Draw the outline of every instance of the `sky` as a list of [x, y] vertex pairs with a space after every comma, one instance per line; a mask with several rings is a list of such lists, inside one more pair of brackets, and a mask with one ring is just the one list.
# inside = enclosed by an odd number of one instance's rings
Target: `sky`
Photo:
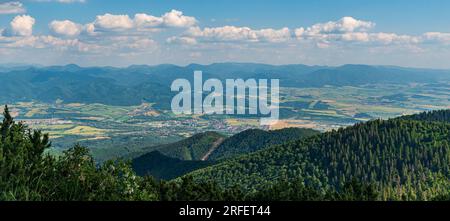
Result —
[[166, 63], [182, 65], [193, 63], [208, 64], [218, 62], [251, 62], [273, 64], [339, 65], [352, 64], [390, 65], [444, 69], [450, 69], [450, 1], [446, 0], [358, 0], [311, 0], [307, 1], [271, 0], [247, 0], [243, 1], [223, 0], [137, 0], [130, 1], [106, 0], [0, 0], [0, 63], [58, 65], [73, 63], [83, 66], [126, 66], [134, 64], [147, 64], [152, 65]]

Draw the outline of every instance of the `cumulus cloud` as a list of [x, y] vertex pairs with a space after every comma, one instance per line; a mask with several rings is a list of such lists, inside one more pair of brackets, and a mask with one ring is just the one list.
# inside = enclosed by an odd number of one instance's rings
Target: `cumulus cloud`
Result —
[[82, 32], [83, 28], [83, 26], [81, 25], [68, 20], [59, 21], [55, 20], [50, 23], [49, 26], [52, 32], [58, 35], [72, 37], [77, 36]]
[[303, 27], [295, 29], [294, 35], [297, 39], [304, 40], [311, 40], [316, 41], [317, 45], [321, 45], [320, 49], [324, 46], [329, 47], [334, 42], [351, 42], [364, 43], [387, 44], [415, 44], [420, 43], [423, 39], [419, 36], [399, 35], [395, 33], [373, 33], [369, 30], [374, 27], [375, 23], [368, 21], [359, 20], [351, 17], [344, 17], [339, 20], [315, 24], [310, 27], [305, 28]]
[[154, 40], [150, 39], [138, 39], [128, 44], [127, 45], [128, 48], [138, 50], [140, 49], [145, 50], [149, 48], [152, 48], [157, 46], [157, 44]]
[[[149, 37], [149, 30], [154, 29], [177, 28], [187, 28], [197, 24], [197, 20], [193, 17], [183, 15], [182, 11], [172, 10], [158, 17], [142, 13], [136, 15], [131, 19], [129, 15], [123, 14], [116, 15], [108, 13], [96, 16], [94, 21], [83, 25], [69, 20], [55, 20], [49, 23], [48, 26], [52, 35], [46, 35], [32, 36], [35, 19], [27, 15], [18, 16], [11, 21], [11, 27], [4, 31], [0, 30], [5, 35], [0, 35], [0, 47], [13, 48], [51, 48], [57, 50], [74, 50], [82, 52], [117, 53], [141, 53], [152, 51], [158, 47], [158, 43]], [[191, 39], [183, 39], [185, 42]]]
[[142, 13], [135, 15], [134, 20], [135, 23], [138, 28], [153, 28], [161, 26], [164, 22], [162, 18]]
[[[344, 17], [338, 20], [315, 24], [309, 27], [300, 27], [292, 31], [287, 27], [279, 29], [268, 28], [266, 29], [253, 29], [249, 27], [226, 26], [201, 28], [198, 26], [192, 26], [185, 32], [179, 36], [168, 37], [165, 41], [169, 43], [191, 45], [201, 43], [213, 43], [217, 42], [232, 43], [244, 42], [251, 43], [263, 42], [272, 43], [291, 42], [296, 39], [301, 41], [306, 40], [310, 42], [318, 48], [329, 48], [335, 44], [343, 45], [347, 45], [351, 43], [371, 45], [383, 45], [394, 44], [408, 46], [417, 45], [426, 41], [441, 42], [449, 42], [450, 35], [445, 33], [438, 33], [434, 32], [426, 33], [422, 36], [402, 35], [394, 33], [374, 32], [370, 30], [375, 26], [374, 22], [356, 19], [352, 17]], [[154, 18], [148, 18], [149, 21], [156, 22], [160, 20]]]
[[19, 15], [21, 16], [17, 16], [11, 21], [10, 26], [11, 30], [6, 30], [7, 35], [22, 36], [30, 36], [32, 35], [33, 27], [35, 23], [35, 19], [32, 17], [28, 15]]
[[290, 37], [291, 39], [291, 33], [289, 29], [285, 27], [286, 28], [278, 29], [279, 30], [271, 29], [263, 29], [255, 31], [257, 36], [259, 37], [257, 38], [264, 41], [275, 42], [282, 42], [288, 40]]
[[86, 24], [84, 27], [86, 28], [84, 28], [87, 34], [92, 36], [95, 35], [96, 35], [95, 30], [95, 25], [92, 23], [88, 23], [90, 24]]
[[446, 44], [450, 44], [450, 33], [432, 32], [428, 32], [423, 35], [423, 37], [424, 41], [431, 42], [438, 42]]
[[370, 33], [370, 38], [372, 41], [384, 43], [384, 44], [397, 43], [416, 44], [421, 42], [423, 40], [419, 37], [406, 35], [400, 35], [393, 33], [372, 33], [371, 35]]
[[195, 38], [189, 37], [181, 37], [171, 36], [173, 37], [169, 37], [166, 41], [168, 43], [177, 44], [188, 45], [192, 45], [197, 44], [197, 42]]
[[352, 32], [348, 33], [344, 33], [341, 35], [342, 39], [342, 40], [347, 41], [352, 41], [365, 42], [369, 41], [369, 35], [368, 33], [360, 32]]
[[196, 18], [189, 16], [184, 16], [182, 11], [172, 10], [166, 13], [159, 17], [143, 13], [139, 13], [135, 15], [133, 19], [126, 15], [115, 15], [107, 13], [107, 14], [97, 16], [95, 21], [91, 24], [91, 32], [98, 31], [117, 31], [134, 29], [139, 30], [152, 30], [164, 28], [186, 28], [191, 27], [197, 24]]
[[103, 44], [107, 44], [107, 47], [109, 47], [109, 50], [117, 51], [121, 53], [131, 53], [146, 52], [151, 51], [158, 47], [158, 43], [152, 39], [147, 38], [135, 37], [127, 37], [120, 36], [116, 37], [112, 37]]
[[133, 20], [127, 15], [115, 15], [107, 13], [107, 14], [97, 16], [95, 21], [93, 23], [96, 29], [105, 30], [124, 30], [133, 28], [134, 26]]
[[[186, 43], [193, 42], [193, 40], [205, 42], [235, 42], [239, 41], [244, 42], [268, 42], [273, 43], [286, 42], [293, 39], [293, 38], [315, 40], [320, 43], [321, 47], [328, 47], [331, 41], [364, 42], [368, 42], [377, 37], [372, 35], [366, 31], [368, 31], [375, 26], [374, 22], [359, 20], [352, 17], [344, 17], [336, 21], [331, 21], [324, 23], [319, 23], [306, 28], [302, 27], [292, 31], [287, 27], [279, 29], [268, 28], [266, 29], [254, 29], [247, 27], [225, 26], [221, 27], [201, 28], [197, 26], [192, 27], [183, 35], [178, 38], [174, 37], [167, 39], [167, 42], [172, 43]], [[395, 38], [400, 40], [400, 37]]]
[[172, 27], [189, 27], [195, 25], [197, 22], [197, 20], [193, 17], [183, 15], [183, 12], [176, 10], [170, 10], [172, 11], [166, 13], [161, 17], [165, 26]]
[[182, 43], [183, 42], [190, 43], [197, 39], [201, 41], [208, 42], [233, 42], [237, 41], [248, 42], [280, 42], [288, 40], [291, 36], [290, 30], [288, 28], [276, 29], [263, 29], [255, 30], [248, 27], [225, 26], [221, 27], [206, 28], [202, 29], [198, 27], [193, 27], [189, 28], [185, 35], [177, 38], [169, 38], [168, 42]]
[[0, 3], [0, 14], [18, 14], [25, 13], [26, 11], [22, 3], [21, 2], [13, 1], [12, 2], [8, 2]]
[[319, 23], [307, 28], [306, 33], [314, 35], [315, 34], [320, 34], [341, 33], [345, 33], [359, 31], [366, 31], [370, 29], [375, 26], [375, 24], [369, 21], [358, 20], [352, 17], [344, 17], [337, 21], [330, 21], [326, 23]]
[[6, 42], [3, 46], [7, 48], [38, 48], [40, 49], [45, 48], [49, 48], [54, 49], [60, 51], [69, 50], [82, 51], [86, 51], [95, 47], [95, 46], [90, 44], [84, 43], [76, 39], [62, 39], [49, 35], [42, 35], [38, 36], [31, 36], [15, 37], [11, 37], [8, 42]]
[[[352, 17], [344, 17], [337, 21], [330, 21], [325, 23], [321, 23], [315, 24], [310, 27], [304, 28], [302, 27], [295, 30], [295, 34], [297, 38], [325, 38], [328, 36], [333, 36], [343, 34], [356, 32], [361, 33], [365, 32], [369, 30], [375, 26], [375, 23], [368, 21], [358, 20]], [[355, 35], [347, 35], [346, 38], [359, 38], [363, 37], [360, 33]]]
[[193, 26], [197, 24], [196, 18], [189, 16], [183, 15], [183, 12], [176, 10], [172, 10], [164, 14], [160, 17], [155, 16], [142, 13], [135, 15], [134, 20], [135, 24], [137, 28], [157, 28], [170, 27], [185, 28]]
[[255, 32], [251, 29], [247, 27], [225, 26], [221, 27], [207, 28], [202, 29], [198, 27], [192, 28], [186, 34], [193, 37], [200, 38], [207, 41], [257, 41], [257, 37]]

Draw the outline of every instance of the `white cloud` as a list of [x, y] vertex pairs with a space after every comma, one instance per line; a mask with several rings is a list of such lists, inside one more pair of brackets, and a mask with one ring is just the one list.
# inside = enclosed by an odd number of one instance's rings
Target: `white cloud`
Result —
[[169, 38], [165, 41], [168, 43], [180, 44], [187, 45], [192, 45], [197, 44], [197, 42], [195, 38], [187, 37], [177, 37], [173, 36]]
[[111, 37], [111, 38], [107, 40], [111, 42], [107, 44], [107, 48], [108, 46], [110, 51], [116, 51], [120, 53], [129, 53], [148, 52], [153, 50], [158, 47], [158, 43], [153, 40], [153, 39], [137, 37], [122, 37], [118, 36], [120, 37]]
[[95, 31], [95, 27], [94, 23], [90, 23], [85, 25], [85, 30], [88, 35], [92, 35], [92, 36], [96, 35]]
[[172, 27], [187, 27], [194, 26], [196, 23], [197, 25], [197, 20], [193, 17], [183, 15], [183, 12], [176, 10], [171, 10], [171, 11], [164, 14], [161, 18], [163, 19], [163, 23], [165, 26]]
[[12, 2], [8, 2], [0, 3], [0, 14], [18, 14], [25, 13], [26, 11], [22, 3], [20, 2], [14, 1], [10, 1]]
[[[291, 34], [289, 28], [275, 29], [264, 29], [254, 30], [248, 27], [224, 26], [222, 27], [206, 28], [202, 29], [198, 27], [193, 27], [189, 29], [185, 34], [185, 36], [180, 37], [180, 40], [185, 39], [189, 39], [194, 38], [206, 42], [232, 42], [236, 41], [249, 42], [281, 42], [291, 39]], [[175, 41], [173, 38], [168, 41], [171, 42], [181, 42], [179, 41]]]
[[369, 38], [369, 34], [364, 32], [352, 32], [348, 33], [341, 34], [342, 40], [347, 41], [351, 41], [366, 42], [370, 40]]
[[[358, 20], [352, 17], [344, 17], [337, 21], [330, 21], [325, 23], [321, 23], [315, 24], [310, 27], [304, 28], [302, 27], [295, 30], [296, 37], [301, 38], [322, 38], [326, 37], [330, 35], [335, 35], [348, 33], [359, 32], [359, 33], [368, 31], [375, 26], [375, 23], [368, 21]], [[349, 37], [362, 37], [361, 36], [346, 36]]]
[[80, 44], [84, 44], [77, 39], [62, 39], [51, 36], [39, 36], [38, 39], [37, 43], [43, 45], [40, 47], [49, 47], [56, 48], [59, 50], [65, 50], [69, 48], [75, 48], [79, 47]]
[[22, 38], [14, 37], [9, 37], [4, 39], [4, 43], [1, 45], [7, 48], [14, 48], [31, 47], [35, 47], [36, 45], [36, 41], [37, 37], [33, 36], [27, 36], [25, 37], [20, 37]]
[[400, 35], [393, 33], [371, 33], [370, 36], [371, 41], [375, 42], [379, 42], [385, 44], [398, 43], [411, 44], [415, 44], [420, 43], [421, 39], [420, 37], [411, 36], [407, 35]]
[[188, 16], [183, 15], [183, 12], [176, 10], [172, 10], [164, 14], [160, 17], [155, 16], [142, 13], [135, 15], [134, 19], [135, 25], [139, 28], [156, 28], [171, 27], [184, 28], [191, 27], [197, 24], [196, 18]]
[[59, 21], [55, 20], [50, 23], [49, 26], [52, 32], [58, 35], [67, 36], [72, 37], [77, 36], [82, 32], [83, 28], [83, 26], [81, 25], [68, 20]]
[[279, 30], [271, 29], [263, 29], [255, 31], [257, 33], [256, 34], [260, 40], [272, 42], [282, 42], [287, 40], [291, 38], [291, 33], [289, 29], [285, 27], [286, 28], [278, 29]]
[[163, 20], [161, 17], [157, 17], [150, 15], [142, 13], [135, 15], [134, 20], [135, 23], [138, 28], [153, 28], [158, 27], [162, 25], [164, 21]]
[[322, 23], [316, 24], [306, 30], [306, 31], [314, 34], [329, 33], [345, 33], [359, 31], [366, 31], [370, 29], [375, 26], [375, 23], [368, 21], [358, 20], [352, 17], [344, 17], [337, 21], [331, 21], [326, 23]]
[[107, 14], [97, 16], [95, 21], [94, 22], [95, 29], [104, 30], [124, 30], [133, 28], [134, 26], [133, 20], [130, 19], [128, 15], [115, 15], [107, 13]]
[[88, 52], [92, 52], [94, 51], [99, 52], [105, 49], [100, 46], [94, 44], [84, 43], [77, 39], [63, 39], [59, 38], [49, 35], [41, 35], [39, 36], [31, 36], [13, 37], [9, 37], [7, 42], [3, 44], [3, 48], [22, 48], [49, 49], [59, 51], [64, 51], [71, 50], [69, 51]]
[[191, 27], [197, 24], [197, 20], [193, 17], [183, 15], [183, 12], [175, 10], [171, 10], [171, 11], [164, 14], [160, 17], [155, 16], [142, 13], [135, 14], [134, 18], [132, 19], [127, 15], [115, 15], [107, 13], [107, 14], [97, 16], [95, 21], [91, 24], [91, 33], [95, 30], [102, 31], [112, 30], [115, 31], [120, 31], [134, 29], [138, 31], [147, 30], [153, 31], [158, 29], [165, 28], [186, 28]]
[[257, 37], [254, 31], [247, 27], [225, 26], [221, 27], [205, 28], [203, 30], [198, 27], [192, 28], [188, 30], [188, 35], [193, 37], [200, 38], [207, 41], [257, 41]]
[[428, 32], [423, 35], [423, 37], [424, 41], [433, 42], [437, 42], [446, 44], [450, 44], [450, 33], [432, 32]]
[[184, 42], [189, 43], [187, 40], [194, 38], [196, 41], [209, 42], [268, 42], [272, 43], [287, 42], [295, 37], [299, 39], [306, 39], [320, 41], [322, 49], [326, 44], [327, 48], [332, 41], [361, 42], [367, 42], [371, 41], [371, 34], [366, 32], [375, 26], [375, 23], [368, 21], [358, 20], [351, 17], [344, 17], [336, 21], [315, 24], [310, 27], [304, 28], [296, 28], [293, 32], [288, 28], [274, 29], [270, 28], [264, 29], [254, 29], [247, 27], [243, 27], [229, 26], [205, 28], [201, 29], [199, 26], [192, 27], [183, 35], [177, 39], [175, 37], [167, 39], [167, 42], [172, 43], [180, 43]]
[[137, 39], [137, 40], [128, 44], [127, 45], [128, 48], [138, 50], [145, 50], [149, 48], [152, 48], [157, 46], [157, 44], [154, 40], [150, 39]]
[[303, 27], [295, 29], [294, 34], [298, 40], [311, 40], [316, 41], [316, 44], [322, 46], [327, 45], [328, 48], [333, 42], [356, 42], [361, 43], [384, 44], [416, 44], [422, 41], [421, 37], [405, 35], [399, 35], [395, 33], [385, 33], [381, 32], [377, 33], [372, 33], [368, 31], [376, 25], [373, 22], [360, 20], [350, 17], [344, 17], [337, 21], [332, 21], [325, 23], [319, 23], [306, 28]]
[[10, 24], [11, 28], [10, 32], [11, 35], [22, 36], [30, 36], [32, 35], [33, 27], [35, 23], [35, 19], [32, 17], [28, 15], [19, 15], [21, 16], [16, 16], [11, 22]]

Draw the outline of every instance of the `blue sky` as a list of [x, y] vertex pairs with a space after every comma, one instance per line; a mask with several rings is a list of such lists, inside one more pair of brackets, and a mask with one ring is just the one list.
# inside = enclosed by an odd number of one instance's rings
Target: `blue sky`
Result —
[[74, 63], [87, 66], [100, 65], [126, 66], [133, 64], [149, 64], [170, 63], [177, 64], [227, 62], [256, 62], [278, 64], [298, 63], [324, 65], [336, 65], [356, 63], [441, 68], [450, 69], [450, 0], [379, 0], [375, 1], [351, 0], [280, 1], [266, 0], [229, 1], [221, 0], [136, 0], [130, 1], [108, 0], [0, 0], [0, 63], [37, 63], [46, 65]]

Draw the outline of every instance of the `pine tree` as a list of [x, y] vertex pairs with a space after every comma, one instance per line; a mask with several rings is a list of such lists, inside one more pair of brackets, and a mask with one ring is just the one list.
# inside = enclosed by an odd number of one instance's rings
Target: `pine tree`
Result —
[[2, 140], [3, 142], [6, 137], [11, 125], [14, 123], [13, 120], [12, 116], [11, 116], [7, 105], [5, 105], [3, 115], [4, 117], [0, 130], [2, 136]]

